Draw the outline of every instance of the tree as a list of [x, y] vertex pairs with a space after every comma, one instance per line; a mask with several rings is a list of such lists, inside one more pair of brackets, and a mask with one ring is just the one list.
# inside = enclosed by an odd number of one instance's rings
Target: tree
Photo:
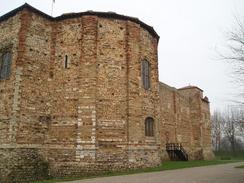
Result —
[[230, 144], [232, 152], [236, 153], [235, 152], [237, 147], [237, 141], [240, 140], [241, 137], [243, 137], [243, 127], [242, 122], [244, 118], [244, 112], [243, 108], [236, 106], [232, 106], [227, 109], [223, 115], [222, 121], [223, 129], [224, 136], [227, 138]]
[[239, 19], [240, 18], [235, 18], [236, 25], [234, 29], [228, 32], [227, 37], [228, 41], [227, 46], [228, 53], [224, 54], [221, 54], [221, 57], [227, 60], [232, 64], [233, 68], [233, 73], [234, 79], [237, 84], [240, 88], [239, 87], [240, 95], [241, 99], [234, 101], [244, 105], [244, 102], [244, 55], [244, 21]]
[[215, 151], [219, 151], [220, 150], [221, 140], [222, 131], [221, 128], [221, 113], [218, 111], [214, 111], [213, 115], [211, 116], [212, 132], [212, 137], [213, 147]]
[[228, 147], [234, 154], [238, 148], [239, 150], [244, 142], [243, 135], [244, 137], [244, 127], [243, 123], [244, 119], [244, 109], [240, 107], [234, 106], [227, 108], [224, 112], [221, 112], [215, 111], [211, 118], [212, 120], [212, 136], [213, 140], [214, 148], [217, 151], [224, 148], [226, 150]]
[[231, 110], [231, 111], [228, 110], [225, 114], [222, 119], [223, 128], [223, 132], [225, 136], [229, 142], [230, 143], [232, 152], [234, 152], [235, 154], [236, 148], [236, 128], [238, 124], [238, 120], [235, 115], [235, 111]]

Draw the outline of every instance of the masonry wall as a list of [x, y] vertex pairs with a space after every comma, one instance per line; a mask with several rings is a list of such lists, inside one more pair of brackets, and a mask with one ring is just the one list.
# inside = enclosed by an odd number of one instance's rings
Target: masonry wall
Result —
[[51, 113], [48, 103], [50, 100], [50, 90], [48, 78], [49, 74], [50, 48], [50, 35], [51, 29], [46, 20], [32, 13], [27, 11], [23, 11], [22, 14], [24, 14], [25, 18], [22, 23], [21, 30], [22, 39], [18, 49], [23, 49], [21, 59], [17, 61], [18, 66], [21, 71], [21, 91], [19, 99], [20, 103], [19, 105], [20, 111], [19, 121], [16, 136], [16, 143], [19, 145], [24, 145], [28, 144], [34, 147], [39, 146], [44, 143], [48, 125], [46, 117]]
[[[157, 51], [158, 39], [138, 23], [129, 20], [87, 15], [54, 19], [24, 8], [17, 14], [0, 23], [0, 49], [12, 49], [12, 73], [10, 79], [0, 81], [0, 182], [22, 182], [50, 177], [50, 175], [55, 177], [94, 174], [98, 174], [110, 170], [115, 171], [141, 167], [150, 167], [159, 165], [162, 159], [168, 158], [164, 145], [169, 142], [175, 142], [182, 143], [192, 159], [211, 157], [211, 148], [209, 115], [209, 106], [197, 90], [178, 90], [158, 82], [158, 64]], [[149, 90], [143, 89], [141, 63], [145, 58], [150, 62], [150, 80], [151, 86]], [[145, 121], [146, 117], [152, 117], [154, 121], [154, 137], [145, 137]]]
[[[143, 167], [146, 165], [151, 166], [159, 163], [159, 152], [159, 124], [160, 120], [159, 111], [158, 78], [157, 47], [157, 40], [151, 36], [148, 32], [140, 28], [134, 23], [129, 22], [127, 25], [128, 35], [127, 34], [128, 46], [128, 51], [127, 55], [129, 64], [128, 73], [128, 119], [129, 157], [129, 161], [132, 162], [141, 161]], [[148, 91], [143, 88], [141, 76], [141, 60], [146, 59], [150, 62], [151, 74], [151, 87]], [[146, 117], [151, 117], [154, 119], [154, 123], [155, 133], [154, 137], [145, 137], [145, 121]]]
[[163, 159], [168, 159], [168, 155], [165, 149], [166, 147], [166, 143], [181, 143], [191, 159], [195, 159], [192, 154], [193, 146], [193, 132], [191, 120], [190, 115], [190, 106], [189, 99], [185, 96], [180, 94], [177, 89], [174, 88], [160, 82], [160, 101], [161, 113], [162, 117], [161, 128], [160, 130], [161, 134], [161, 140], [162, 138], [161, 144], [163, 151]]
[[179, 93], [189, 98], [190, 102], [189, 100], [190, 117], [192, 125], [193, 141], [194, 156], [197, 158], [195, 159], [202, 159], [203, 157], [202, 153], [203, 149], [203, 144], [202, 123], [204, 123], [207, 121], [203, 121], [201, 115], [202, 111], [201, 107], [201, 103], [203, 98], [203, 94], [202, 91], [197, 88], [193, 88], [191, 89], [187, 89], [179, 90]]
[[127, 155], [127, 115], [127, 71], [126, 48], [126, 25], [124, 21], [102, 18], [98, 18], [97, 23], [97, 69], [97, 98], [96, 102], [97, 108], [97, 127], [98, 125], [97, 136], [98, 149], [97, 156], [97, 161], [105, 163], [107, 162], [122, 163], [127, 163], [128, 158]]
[[166, 143], [181, 143], [183, 147], [187, 152], [190, 159], [211, 159], [214, 157], [213, 153], [211, 149], [211, 137], [210, 120], [210, 115], [209, 102], [204, 99], [203, 96], [202, 90], [196, 87], [176, 89], [167, 85], [163, 83], [160, 83], [160, 94], [161, 118], [162, 122], [160, 127], [161, 139], [162, 139], [161, 144], [163, 151], [163, 159], [168, 159], [168, 155], [165, 151], [165, 147]]
[[[39, 57], [43, 56], [39, 54], [34, 60], [32, 55], [28, 55], [30, 50], [27, 50], [28, 44], [31, 44], [32, 39], [28, 38], [34, 37], [33, 34], [27, 35], [25, 30], [30, 26], [31, 18], [31, 14], [27, 11], [22, 11], [5, 21], [1, 22], [0, 35], [1, 48], [12, 52], [11, 77], [8, 79], [0, 81], [1, 92], [0, 97], [0, 127], [1, 131], [0, 156], [0, 182], [23, 182], [40, 178], [41, 179], [45, 178], [48, 174], [47, 164], [40, 154], [37, 148], [42, 142], [43, 131], [44, 129], [35, 118], [36, 117], [35, 108], [39, 107], [36, 103], [38, 96], [33, 89], [34, 88], [41, 89], [37, 87], [40, 81], [40, 77], [33, 78], [32, 70], [37, 71], [37, 66], [30, 64], [30, 61], [34, 62], [39, 59], [44, 60]], [[30, 98], [30, 93], [33, 93], [34, 99]], [[36, 84], [31, 83], [29, 80], [35, 80]], [[37, 38], [37, 43], [40, 44], [40, 43]], [[40, 27], [33, 26], [37, 29]], [[4, 50], [1, 51], [2, 54]]]
[[212, 148], [211, 128], [210, 114], [209, 103], [204, 100], [202, 100], [201, 103], [202, 115], [201, 113], [202, 119], [202, 124], [203, 146], [203, 158], [206, 159], [213, 159], [214, 157], [213, 151]]
[[20, 86], [19, 83], [19, 76], [20, 72], [16, 68], [16, 61], [19, 55], [17, 51], [19, 42], [19, 37], [20, 23], [19, 18], [20, 20], [20, 14], [18, 14], [14, 17], [12, 17], [6, 21], [0, 24], [0, 48], [1, 52], [7, 49], [12, 52], [12, 64], [11, 71], [12, 69], [11, 77], [8, 79], [0, 82], [0, 99], [1, 97], [0, 104], [0, 120], [1, 124], [0, 133], [0, 145], [6, 144], [10, 144], [14, 137], [11, 135], [14, 134], [16, 129], [15, 126], [18, 110], [18, 95]]
[[[2, 175], [4, 181], [15, 181], [7, 175], [22, 175], [16, 169], [22, 167], [23, 172], [29, 172], [24, 179], [29, 180], [41, 178], [29, 170], [29, 163], [25, 156], [20, 156], [20, 161], [15, 161], [19, 153], [35, 157], [33, 163], [44, 165], [36, 168], [41, 170], [46, 164], [49, 168], [45, 176], [51, 175], [56, 176], [91, 174], [96, 174], [103, 171], [112, 170], [122, 170], [128, 168], [155, 166], [160, 163], [158, 127], [160, 121], [159, 110], [157, 55], [157, 39], [138, 24], [130, 21], [104, 18], [93, 16], [84, 16], [59, 20], [50, 20], [31, 11], [25, 9], [8, 22], [1, 23], [3, 33], [8, 31], [10, 35], [3, 40], [13, 40], [11, 44], [13, 53], [13, 73], [10, 80], [1, 81], [0, 86], [5, 89], [1, 94], [5, 101], [1, 105], [1, 112], [5, 112], [1, 119], [2, 140], [6, 145], [1, 144], [2, 164], [6, 164], [11, 158], [17, 166], [9, 166], [8, 173]], [[148, 92], [143, 88], [141, 78], [141, 62], [144, 58], [151, 62], [151, 88]], [[155, 137], [145, 138], [145, 117], [154, 117], [155, 123]], [[4, 30], [13, 24], [13, 30]], [[13, 92], [7, 97], [6, 89]], [[7, 169], [3, 165], [1, 169]], [[8, 136], [8, 141], [4, 138]]]

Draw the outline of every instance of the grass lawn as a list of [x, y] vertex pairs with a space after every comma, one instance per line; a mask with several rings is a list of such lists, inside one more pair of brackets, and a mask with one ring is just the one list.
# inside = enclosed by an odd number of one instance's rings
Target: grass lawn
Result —
[[222, 160], [216, 159], [214, 160], [202, 160], [186, 161], [172, 161], [164, 162], [161, 166], [163, 171], [164, 170], [170, 170], [186, 168], [195, 167], [205, 166], [221, 164], [232, 163], [240, 161], [238, 160]]
[[236, 168], [243, 168], [244, 170], [244, 163], [243, 165], [235, 167]]
[[[163, 163], [163, 164], [157, 167], [151, 168], [140, 169], [124, 171], [122, 172], [107, 172], [101, 175], [96, 176], [78, 177], [70, 177], [59, 179], [54, 179], [42, 181], [36, 181], [31, 183], [54, 183], [59, 182], [76, 180], [83, 179], [99, 177], [113, 176], [120, 175], [124, 175], [149, 172], [154, 172], [166, 170], [170, 170], [186, 168], [194, 167], [205, 166], [221, 164], [229, 163], [238, 162], [238, 160], [221, 160], [218, 158], [214, 160], [204, 160], [184, 161], [167, 161]], [[237, 168], [243, 168], [243, 166], [239, 167]]]
[[244, 151], [239, 151], [234, 153], [226, 151], [218, 151], [220, 152], [215, 152], [216, 159], [224, 159], [222, 160], [226, 159], [237, 160], [243, 160], [244, 162]]

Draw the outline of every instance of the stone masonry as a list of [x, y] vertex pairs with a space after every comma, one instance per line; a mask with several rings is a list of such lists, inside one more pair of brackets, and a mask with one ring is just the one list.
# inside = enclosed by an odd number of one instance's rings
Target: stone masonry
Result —
[[[135, 18], [125, 16], [112, 13], [95, 12], [91, 11], [80, 13], [65, 14], [55, 18], [49, 16], [27, 4], [26, 4], [0, 17], [0, 59], [5, 50], [11, 51], [12, 59], [10, 78], [0, 80], [0, 182], [8, 183], [17, 182], [23, 182], [50, 177], [71, 176], [90, 174], [96, 174], [106, 171], [116, 171], [131, 168], [137, 168], [157, 166], [164, 160], [169, 158], [165, 148], [165, 143], [181, 143], [186, 150], [190, 159], [209, 159], [213, 157], [211, 147], [209, 103], [207, 97], [203, 98], [203, 91], [197, 87], [193, 86], [176, 89], [158, 81], [158, 65], [157, 46], [159, 37], [153, 28]], [[141, 63], [145, 58], [150, 64], [150, 88], [146, 90], [142, 84], [142, 68]], [[153, 136], [145, 136], [145, 120], [148, 116], [153, 119]]]

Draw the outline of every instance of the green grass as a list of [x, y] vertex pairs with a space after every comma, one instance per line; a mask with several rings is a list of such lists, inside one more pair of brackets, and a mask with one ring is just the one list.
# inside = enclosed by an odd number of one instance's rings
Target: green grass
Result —
[[220, 152], [215, 152], [215, 154], [217, 159], [221, 159], [226, 160], [224, 159], [239, 160], [244, 160], [244, 151], [238, 151], [234, 153], [233, 152], [225, 151], [218, 151]]
[[243, 168], [244, 170], [244, 165], [240, 165], [242, 166], [237, 166], [234, 168]]
[[76, 180], [92, 178], [99, 177], [113, 176], [122, 175], [126, 175], [140, 173], [150, 172], [154, 172], [166, 170], [170, 170], [186, 168], [195, 167], [205, 166], [221, 164], [229, 163], [238, 162], [238, 160], [221, 160], [217, 158], [218, 159], [212, 160], [204, 160], [184, 161], [167, 161], [160, 165], [161, 166], [151, 168], [139, 169], [125, 171], [119, 172], [107, 172], [103, 174], [95, 176], [91, 176], [75, 177], [70, 177], [59, 179], [54, 179], [42, 181], [37, 181], [31, 183], [54, 183], [59, 182]]
[[164, 171], [165, 170], [169, 170], [178, 169], [194, 167], [206, 166], [213, 165], [222, 164], [238, 162], [238, 160], [220, 160], [217, 159], [213, 160], [202, 160], [186, 161], [179, 161], [171, 162], [173, 161], [165, 162], [161, 165]]

